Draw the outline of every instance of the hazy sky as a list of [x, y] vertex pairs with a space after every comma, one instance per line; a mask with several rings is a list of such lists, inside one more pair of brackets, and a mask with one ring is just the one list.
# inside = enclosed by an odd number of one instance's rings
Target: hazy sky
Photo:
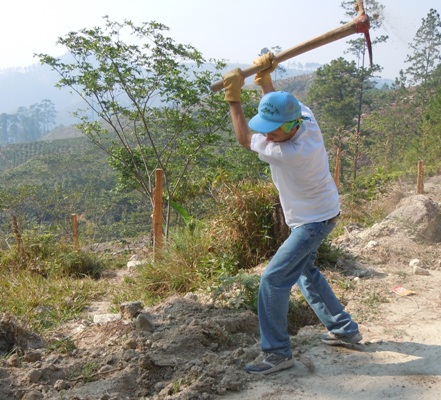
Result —
[[[112, 21], [132, 20], [137, 23], [155, 21], [162, 23], [170, 28], [169, 35], [180, 43], [192, 45], [202, 52], [205, 58], [223, 59], [233, 62], [250, 64], [263, 47], [279, 46], [284, 50], [338, 27], [345, 18], [340, 0], [310, 0], [306, 1], [290, 0], [88, 0], [4, 0], [1, 7], [2, 19], [0, 26], [0, 70], [12, 67], [26, 67], [39, 61], [33, 57], [33, 53], [47, 53], [54, 56], [62, 56], [66, 51], [61, 47], [55, 45], [57, 38], [71, 31], [102, 25], [104, 15], [108, 15]], [[388, 43], [374, 47], [374, 61], [384, 67], [382, 77], [394, 79], [398, 74], [399, 70], [406, 67], [404, 60], [409, 53], [408, 46], [431, 7], [440, 12], [439, 0], [378, 0], [385, 8], [383, 34], [389, 35]], [[323, 64], [341, 56], [345, 56], [346, 40], [357, 36], [353, 35], [296, 57], [295, 62], [315, 62]]]

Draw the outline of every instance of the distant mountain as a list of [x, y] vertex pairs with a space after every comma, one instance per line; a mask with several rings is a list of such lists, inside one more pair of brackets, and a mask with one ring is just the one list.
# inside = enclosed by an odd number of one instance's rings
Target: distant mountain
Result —
[[81, 103], [77, 96], [70, 94], [67, 89], [57, 89], [55, 85], [59, 78], [58, 74], [49, 67], [44, 65], [35, 64], [26, 68], [20, 68], [8, 69], [0, 71], [0, 113], [14, 114], [20, 106], [28, 108], [32, 105], [40, 102], [44, 99], [48, 99], [55, 105], [57, 112], [57, 124], [62, 124], [67, 125], [73, 123], [74, 119], [70, 116], [69, 112], [78, 108]]
[[[71, 112], [84, 107], [84, 103], [76, 94], [65, 88], [61, 89], [54, 87], [60, 76], [47, 65], [34, 64], [26, 68], [16, 68], [0, 70], [0, 113], [14, 114], [20, 106], [28, 108], [32, 105], [40, 102], [45, 99], [49, 99], [55, 106], [57, 113], [56, 126], [66, 126], [78, 123], [77, 119], [72, 117]], [[313, 63], [303, 64], [290, 63], [291, 68], [287, 68], [284, 72], [279, 71], [276, 76], [277, 80], [281, 80], [291, 82], [283, 89], [292, 91], [301, 99], [305, 94], [312, 80], [312, 73], [321, 65]], [[247, 69], [250, 65], [245, 64], [228, 64], [225, 71], [235, 68]], [[212, 64], [206, 63], [204, 68], [215, 69]], [[380, 85], [389, 84], [393, 81], [381, 80]], [[252, 84], [252, 77], [246, 79], [246, 84]], [[69, 56], [67, 55], [61, 58], [67, 62]]]
[[[79, 122], [71, 116], [72, 112], [85, 106], [83, 102], [75, 93], [70, 93], [70, 90], [66, 88], [61, 89], [54, 87], [60, 76], [47, 65], [34, 64], [25, 68], [13, 68], [0, 70], [0, 113], [14, 114], [20, 106], [28, 108], [32, 105], [40, 102], [44, 99], [48, 99], [54, 104], [57, 111], [56, 125], [69, 125]], [[280, 79], [312, 72], [311, 71], [296, 69], [289, 69], [278, 78]], [[245, 64], [229, 64], [225, 71], [235, 68], [240, 68], [244, 69], [250, 66]], [[214, 65], [206, 63], [205, 68], [210, 69], [214, 69]], [[252, 83], [252, 78], [247, 78], [247, 84]]]

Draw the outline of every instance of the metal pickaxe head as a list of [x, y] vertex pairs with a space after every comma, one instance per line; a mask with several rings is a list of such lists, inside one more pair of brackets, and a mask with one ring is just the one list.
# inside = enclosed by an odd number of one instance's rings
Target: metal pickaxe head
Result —
[[372, 45], [369, 32], [370, 25], [369, 18], [365, 12], [362, 0], [357, 0], [356, 6], [356, 10], [358, 13], [357, 17], [354, 20], [356, 31], [356, 33], [363, 33], [365, 36], [366, 44], [368, 51], [370, 63], [371, 68], [373, 65], [373, 58]]

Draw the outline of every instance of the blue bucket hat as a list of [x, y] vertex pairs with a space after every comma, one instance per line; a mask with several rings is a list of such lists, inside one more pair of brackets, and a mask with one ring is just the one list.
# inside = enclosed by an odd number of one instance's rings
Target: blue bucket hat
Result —
[[258, 112], [249, 122], [248, 125], [252, 130], [265, 134], [273, 131], [277, 129], [287, 122], [296, 120], [302, 117], [301, 112], [301, 107], [298, 101], [291, 93], [281, 91], [277, 92], [271, 92], [264, 95], [259, 103]]

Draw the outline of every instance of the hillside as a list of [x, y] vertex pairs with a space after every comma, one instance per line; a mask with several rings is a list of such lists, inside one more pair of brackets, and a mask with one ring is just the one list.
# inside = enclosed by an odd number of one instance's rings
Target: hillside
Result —
[[[28, 107], [39, 102], [44, 99], [47, 99], [54, 103], [57, 111], [57, 116], [56, 125], [71, 125], [78, 121], [70, 115], [72, 112], [80, 108], [84, 108], [84, 104], [78, 95], [70, 93], [70, 90], [66, 88], [61, 89], [54, 87], [59, 79], [59, 75], [49, 67], [45, 65], [35, 64], [25, 68], [21, 68], [9, 69], [0, 71], [0, 113], [15, 113], [19, 107]], [[295, 76], [310, 74], [312, 71], [302, 70], [288, 69], [283, 76], [283, 79]], [[236, 64], [230, 64], [226, 67], [225, 71], [235, 68], [246, 68], [250, 65]], [[208, 70], [213, 68], [211, 64], [207, 63], [204, 67]], [[69, 58], [67, 55], [61, 58], [65, 61]], [[252, 83], [252, 79], [248, 78], [246, 83]]]
[[[85, 310], [82, 319], [64, 325], [51, 335], [74, 346], [69, 352], [60, 353], [49, 348], [44, 339], [22, 328], [11, 319], [0, 320], [0, 331], [4, 334], [0, 349], [16, 347], [16, 354], [0, 360], [0, 398], [104, 400], [134, 399], [155, 400], [223, 399], [236, 400], [347, 399], [374, 400], [386, 398], [438, 400], [441, 389], [441, 340], [439, 334], [441, 328], [439, 287], [441, 283], [440, 249], [441, 231], [433, 228], [440, 225], [441, 177], [435, 177], [426, 181], [426, 195], [414, 195], [415, 187], [402, 184], [392, 187], [386, 195], [370, 207], [385, 207], [391, 210], [388, 216], [369, 228], [345, 226], [334, 242], [346, 250], [347, 257], [339, 260], [340, 269], [325, 271], [331, 284], [359, 322], [364, 338], [361, 344], [353, 347], [327, 347], [318, 340], [323, 328], [312, 321], [291, 336], [296, 362], [294, 368], [263, 377], [248, 375], [243, 371], [243, 365], [259, 354], [257, 317], [249, 311], [239, 310], [212, 303], [203, 293], [190, 293], [182, 297], [172, 297], [152, 308], [135, 302], [121, 305], [120, 313], [113, 311], [107, 299], [99, 298]], [[121, 279], [136, 279], [138, 270], [130, 269], [107, 275], [108, 284], [117, 287]], [[258, 274], [262, 271], [261, 265], [251, 272]]]
[[[89, 229], [82, 229], [82, 236], [84, 240], [91, 236], [98, 242], [126, 236], [135, 236], [149, 229], [150, 219], [145, 214], [149, 212], [137, 192], [127, 190], [121, 193], [116, 191], [117, 178], [115, 173], [108, 164], [107, 155], [83, 137], [67, 139], [35, 142], [12, 145], [0, 148], [0, 196], [3, 200], [2, 207], [9, 206], [0, 212], [0, 221], [7, 231], [11, 213], [22, 221], [22, 229], [25, 230], [37, 224], [41, 230], [55, 233], [54, 229], [58, 230], [60, 236], [65, 235], [66, 223], [72, 213], [83, 214], [85, 219], [81, 224], [88, 225]], [[67, 128], [60, 131], [64, 134], [71, 136], [72, 130]], [[4, 242], [0, 247], [4, 250]]]
[[19, 107], [28, 107], [39, 102], [44, 99], [49, 99], [55, 104], [57, 112], [57, 117], [56, 124], [68, 125], [75, 122], [70, 113], [82, 105], [77, 96], [70, 94], [67, 89], [59, 89], [54, 86], [60, 77], [49, 67], [35, 64], [25, 69], [11, 69], [0, 71], [0, 113], [15, 113]]

